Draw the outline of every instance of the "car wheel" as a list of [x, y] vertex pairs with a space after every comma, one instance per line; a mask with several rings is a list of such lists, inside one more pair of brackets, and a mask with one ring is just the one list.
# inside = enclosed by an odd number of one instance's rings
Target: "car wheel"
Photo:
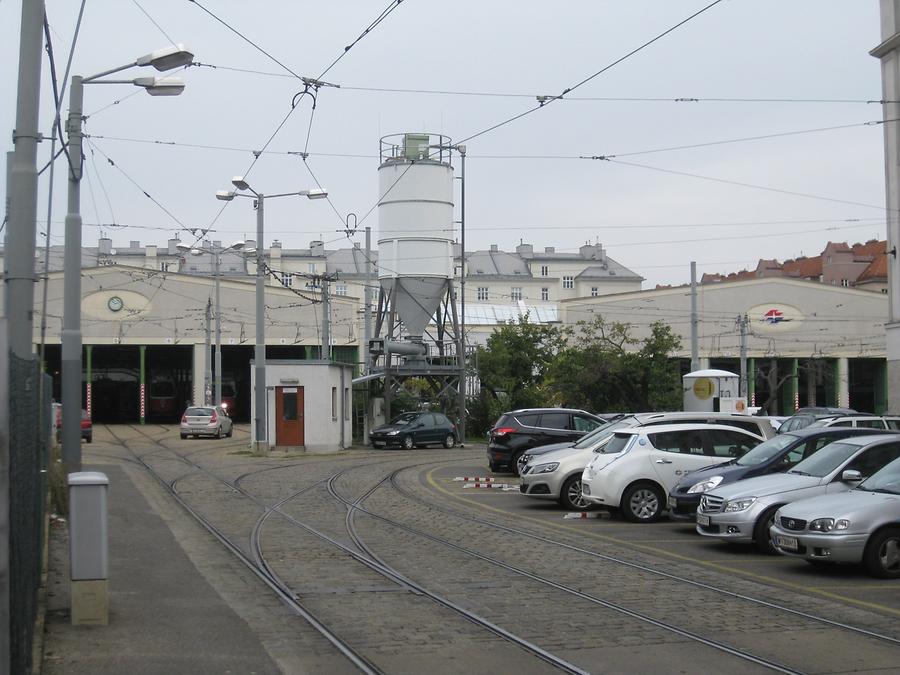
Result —
[[650, 523], [658, 520], [663, 510], [664, 498], [662, 492], [654, 485], [647, 483], [640, 483], [627, 489], [622, 498], [621, 509], [624, 518], [632, 522]]
[[410, 450], [414, 448], [414, 442], [412, 436], [408, 435], [403, 437], [401, 444], [404, 449]]
[[86, 438], [86, 442], [88, 443], [92, 443], [92, 436], [87, 436]]
[[528, 463], [525, 459], [525, 453], [520, 453], [515, 459], [516, 475], [521, 475], [525, 466]]
[[892, 527], [878, 532], [871, 537], [865, 548], [863, 562], [867, 572], [873, 576], [880, 578], [900, 578], [900, 528]]
[[562, 506], [571, 510], [580, 511], [589, 509], [591, 505], [582, 495], [582, 481], [580, 473], [568, 478], [563, 484], [560, 495], [559, 501]]
[[188, 434], [182, 433], [181, 432], [180, 436], [182, 440], [186, 439], [188, 438]]
[[774, 522], [775, 514], [780, 506], [773, 506], [766, 510], [757, 521], [753, 529], [754, 544], [760, 552], [767, 554], [773, 554], [776, 552], [773, 545], [769, 531]]
[[228, 433], [227, 431], [226, 437], [231, 438], [233, 435], [233, 427], [234, 426], [230, 427]]
[[223, 437], [222, 428], [220, 425], [216, 430], [215, 434], [215, 438], [220, 439]]
[[455, 438], [453, 434], [447, 434], [443, 441], [443, 447], [449, 449], [454, 447], [455, 443]]

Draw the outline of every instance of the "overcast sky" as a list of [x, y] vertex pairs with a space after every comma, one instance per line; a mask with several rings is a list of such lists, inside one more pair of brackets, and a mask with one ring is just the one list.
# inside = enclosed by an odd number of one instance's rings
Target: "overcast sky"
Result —
[[[389, 0], [273, 1], [191, 0], [88, 0], [71, 73], [86, 76], [124, 64], [173, 41], [186, 43], [204, 65], [177, 72], [188, 83], [182, 97], [151, 97], [127, 84], [85, 87], [86, 132], [90, 134], [83, 187], [84, 245], [94, 246], [101, 232], [120, 247], [134, 240], [162, 244], [175, 234], [192, 243], [195, 232], [211, 227], [210, 238], [226, 242], [255, 236], [255, 216], [249, 200], [236, 200], [224, 209], [213, 195], [250, 168], [249, 183], [269, 194], [323, 185], [331, 202], [284, 198], [266, 203], [266, 245], [279, 238], [287, 247], [306, 247], [311, 239], [324, 239], [330, 249], [348, 245], [342, 230], [349, 212], [377, 232], [379, 138], [387, 134], [428, 131], [460, 142], [536, 106], [536, 95], [555, 95], [589, 77], [709, 4], [709, 0], [454, 0], [405, 0], [321, 78], [341, 88], [320, 88], [311, 125], [311, 97], [303, 96], [291, 113], [292, 100], [304, 85], [287, 71], [318, 78], [389, 4]], [[566, 96], [511, 123], [467, 140], [467, 249], [513, 249], [519, 241], [574, 252], [585, 242], [602, 242], [611, 257], [646, 277], [645, 287], [689, 281], [689, 261], [697, 260], [700, 271], [735, 271], [765, 259], [818, 254], [829, 240], [853, 242], [885, 237], [883, 126], [862, 123], [882, 119], [881, 94], [879, 62], [867, 54], [880, 40], [876, 0], [724, 0]], [[0, 125], [5, 150], [12, 150], [21, 2], [0, 1]], [[59, 78], [73, 39], [79, 2], [46, 1]], [[61, 245], [65, 210], [65, 171], [58, 166], [50, 241]], [[662, 152], [632, 153], [837, 126], [846, 128]], [[44, 67], [41, 129], [49, 134], [54, 109], [48, 68]], [[39, 231], [45, 232], [47, 173], [42, 177]], [[286, 66], [281, 66], [221, 23], [233, 28]], [[281, 128], [255, 164], [252, 151], [260, 149]], [[40, 144], [41, 164], [49, 156], [50, 142]], [[115, 77], [151, 75], [135, 68]], [[578, 158], [615, 155], [614, 162]], [[307, 163], [287, 152], [309, 152]]]

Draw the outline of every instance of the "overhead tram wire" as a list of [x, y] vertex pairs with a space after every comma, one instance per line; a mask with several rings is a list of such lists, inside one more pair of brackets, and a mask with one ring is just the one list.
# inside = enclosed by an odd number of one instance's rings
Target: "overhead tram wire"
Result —
[[159, 31], [172, 46], [177, 46], [175, 41], [172, 38], [160, 25], [143, 7], [137, 0], [132, 0], [132, 2]]
[[457, 141], [458, 144], [465, 143], [511, 123], [547, 106], [560, 99], [636, 54], [720, 3], [723, 0], [714, 0], [714, 1], [622, 56], [575, 84], [565, 89], [557, 96], [540, 97], [538, 105], [514, 116]]
[[390, 15], [404, 0], [392, 0], [389, 4], [369, 26], [351, 43], [343, 48], [343, 52], [327, 67], [319, 75], [316, 79], [320, 79], [326, 75], [353, 47], [365, 37]]
[[[900, 101], [879, 99], [804, 98], [699, 97], [687, 96], [665, 97], [661, 96], [629, 97], [586, 97], [566, 96], [562, 101], [577, 102], [647, 102], [676, 103], [786, 103], [809, 104], [882, 104], [896, 103]], [[393, 93], [479, 97], [535, 99], [536, 95], [532, 93], [477, 91], [442, 90], [415, 88], [367, 87], [342, 84], [338, 88], [347, 91], [356, 91], [378, 93]], [[191, 66], [264, 76], [286, 78], [291, 76], [286, 74], [198, 62], [193, 62]]]

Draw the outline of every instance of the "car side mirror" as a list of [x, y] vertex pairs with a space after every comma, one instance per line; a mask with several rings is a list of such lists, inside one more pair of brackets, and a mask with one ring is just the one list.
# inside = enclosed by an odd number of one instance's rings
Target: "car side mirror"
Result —
[[846, 482], [858, 482], [862, 481], [862, 476], [860, 472], [856, 470], [844, 470], [841, 475], [841, 481]]

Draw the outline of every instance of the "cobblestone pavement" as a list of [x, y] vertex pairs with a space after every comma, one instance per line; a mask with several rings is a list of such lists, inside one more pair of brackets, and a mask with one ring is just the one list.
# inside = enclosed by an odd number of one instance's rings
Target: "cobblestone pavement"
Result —
[[[208, 582], [246, 622], [283, 673], [353, 671], [321, 636], [286, 608], [208, 532], [201, 530], [137, 461], [138, 457], [249, 557], [255, 556], [254, 532], [268, 566], [318, 618], [384, 672], [551, 672], [553, 666], [449, 609], [356, 561], [346, 550], [358, 551], [348, 531], [348, 521], [379, 559], [415, 583], [588, 672], [762, 672], [765, 668], [640, 619], [639, 614], [805, 673], [892, 672], [900, 660], [900, 646], [653, 573], [652, 569], [900, 639], [898, 586], [875, 582], [852, 570], [813, 578], [805, 568], [799, 584], [786, 559], [757, 556], [753, 572], [742, 570], [734, 553], [714, 550], [679, 524], [661, 523], [644, 528], [608, 518], [565, 521], [556, 505], [531, 500], [513, 491], [470, 489], [455, 476], [485, 475], [483, 447], [405, 451], [352, 450], [336, 454], [257, 457], [246, 454], [247, 430], [238, 426], [233, 440], [180, 441], [176, 427], [98, 427], [92, 447], [85, 449], [85, 462], [119, 464], [171, 529], [180, 546]], [[328, 492], [329, 479], [334, 493], [370, 512], [353, 510]], [[543, 540], [495, 527], [492, 522], [543, 536]], [[874, 602], [868, 586], [884, 586]]]

